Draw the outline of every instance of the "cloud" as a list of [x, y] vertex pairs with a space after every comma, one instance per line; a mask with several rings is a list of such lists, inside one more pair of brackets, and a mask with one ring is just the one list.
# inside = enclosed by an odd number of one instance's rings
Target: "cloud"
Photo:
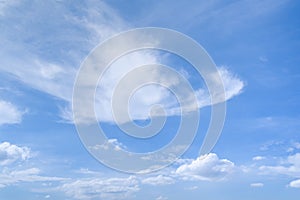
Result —
[[290, 188], [291, 187], [296, 188], [300, 188], [300, 179], [292, 181], [289, 183]]
[[19, 183], [32, 182], [40, 182], [57, 181], [61, 181], [66, 180], [68, 179], [58, 177], [54, 177], [42, 176], [39, 174], [41, 173], [40, 169], [36, 168], [31, 168], [23, 170], [8, 170], [7, 168], [0, 172], [0, 187], [5, 187]]
[[[0, 39], [5, 47], [0, 49], [1, 56], [0, 66], [0, 70], [11, 74], [24, 83], [31, 87], [60, 98], [70, 102], [72, 97], [72, 90], [77, 70], [85, 56], [88, 55], [89, 51], [101, 41], [121, 30], [123, 26], [120, 19], [111, 8], [102, 2], [88, 1], [79, 7], [70, 5], [66, 2], [62, 2], [50, 1], [45, 4], [38, 1], [21, 1], [12, 8], [1, 19], [6, 30], [0, 32]], [[5, 1], [2, 5], [8, 5], [10, 1]], [[18, 23], [17, 29], [12, 24]], [[49, 7], [54, 8], [49, 11]], [[22, 17], [22, 23], [19, 22]], [[22, 13], [18, 12], [22, 9]]]
[[167, 200], [168, 198], [163, 196], [159, 196], [154, 200]]
[[299, 142], [295, 142], [293, 145], [296, 149], [300, 149], [300, 143]]
[[292, 143], [292, 146], [287, 149], [288, 154], [289, 153], [293, 152], [298, 149], [300, 149], [300, 143], [296, 142]]
[[260, 56], [259, 59], [262, 63], [264, 63], [268, 62], [268, 58], [264, 56]]
[[260, 161], [266, 159], [265, 157], [261, 156], [256, 156], [251, 159], [254, 161]]
[[16, 124], [21, 123], [23, 114], [26, 112], [21, 110], [11, 103], [6, 101], [0, 100], [0, 126], [4, 124]]
[[185, 188], [185, 190], [192, 190], [190, 191], [195, 190], [199, 189], [199, 187], [197, 186], [192, 186], [190, 187]]
[[[123, 21], [114, 10], [101, 1], [97, 3], [88, 1], [82, 8], [77, 8], [78, 15], [74, 14], [66, 3], [60, 3], [46, 2], [57, 9], [51, 9], [50, 13], [42, 10], [50, 6], [45, 6], [35, 0], [33, 8], [25, 3], [21, 3], [15, 6], [27, 11], [21, 15], [23, 23], [19, 24], [17, 32], [12, 26], [7, 27], [5, 32], [0, 33], [0, 38], [4, 43], [6, 48], [0, 49], [0, 53], [4, 55], [4, 59], [0, 60], [0, 70], [12, 74], [18, 79], [29, 86], [64, 100], [68, 104], [66, 108], [61, 108], [61, 117], [68, 122], [72, 121], [72, 115], [71, 106], [73, 86], [77, 71], [82, 61], [92, 48], [102, 41], [122, 30], [130, 29], [130, 25]], [[135, 52], [120, 58], [112, 64], [101, 81], [97, 91], [96, 102], [97, 110], [101, 110], [101, 112], [96, 112], [99, 120], [106, 122], [114, 122], [111, 107], [111, 98], [114, 88], [122, 76], [139, 65], [158, 63], [163, 59], [161, 55], [157, 53], [151, 53], [146, 52]], [[144, 119], [149, 117], [149, 110], [152, 104], [161, 104], [166, 108], [166, 112], [168, 116], [180, 115], [180, 111], [174, 97], [170, 92], [157, 86], [152, 86], [144, 88], [135, 95], [130, 105], [135, 108], [130, 110], [130, 114], [133, 119]], [[226, 101], [241, 93], [244, 86], [244, 82], [225, 67], [220, 67], [219, 72], [224, 82], [226, 93]], [[137, 77], [141, 79], [151, 76], [156, 80], [165, 81], [170, 85], [175, 86], [180, 86], [180, 81], [172, 79], [158, 70], [151, 73], [142, 73]], [[210, 96], [204, 88], [199, 88], [196, 92], [198, 96], [199, 107], [185, 108], [189, 111], [210, 105]], [[3, 19], [11, 22], [19, 20], [17, 11], [12, 11]], [[86, 114], [83, 105], [80, 113], [83, 119], [89, 120], [94, 114]], [[41, 19], [48, 19], [50, 14], [54, 20], [46, 20], [46, 23], [40, 23]], [[188, 74], [184, 74], [187, 78], [191, 76]], [[163, 113], [157, 113], [158, 117]], [[40, 31], [44, 29], [48, 31]], [[90, 89], [94, 89], [91, 85]], [[42, 9], [35, 9], [39, 7]]]
[[[123, 84], [123, 94], [116, 99], [113, 99], [116, 101], [115, 105], [120, 105], [115, 108], [115, 116], [118, 116], [118, 123], [125, 123], [131, 120], [144, 120], [149, 118], [149, 113], [153, 105], [160, 105], [165, 109], [164, 112], [155, 112], [151, 113], [153, 117], [166, 116], [177, 116], [214, 104], [219, 103], [223, 101], [221, 97], [216, 97], [216, 101], [211, 104], [211, 96], [206, 88], [195, 89], [194, 93], [189, 94], [179, 78], [172, 77], [159, 69], [154, 70], [141, 71], [133, 78], [125, 84]], [[151, 63], [157, 63], [159, 59], [157, 54], [135, 52], [117, 60], [103, 75], [96, 92], [95, 108], [98, 121], [114, 122], [112, 106], [113, 95], [116, 87], [124, 75], [135, 70], [139, 66], [145, 65]], [[219, 67], [218, 71], [224, 83], [226, 101], [241, 93], [245, 85], [245, 83], [233, 73], [224, 67]], [[180, 107], [176, 99], [168, 89], [158, 86], [157, 84], [163, 84], [173, 88], [179, 88], [179, 92], [186, 94], [183, 102], [186, 106]], [[133, 93], [130, 99], [126, 98], [127, 92], [134, 92], [125, 88], [131, 88], [139, 82], [146, 79], [156, 80], [156, 85], [148, 85], [141, 87]], [[78, 106], [79, 122], [88, 122], [94, 117], [94, 113], [87, 113], [85, 107], [86, 106]], [[80, 104], [85, 105], [87, 104], [89, 100], [80, 99]], [[196, 104], [192, 102], [192, 95], [196, 95], [197, 100]], [[64, 111], [64, 116], [71, 116], [65, 113], [71, 113], [71, 111]], [[128, 111], [131, 119], [126, 116]], [[126, 107], [128, 101], [128, 109]]]
[[165, 185], [174, 184], [175, 182], [176, 181], [172, 178], [167, 176], [161, 175], [159, 175], [155, 177], [151, 177], [143, 179], [142, 182], [143, 184], [154, 185], [154, 186], [157, 185]]
[[289, 156], [279, 165], [271, 166], [263, 166], [259, 167], [259, 170], [264, 174], [276, 174], [274, 175], [280, 174], [298, 178], [300, 177], [300, 153], [296, 153], [296, 154]]
[[6, 11], [7, 11], [8, 8], [16, 5], [21, 1], [17, 0], [1, 0], [0, 3], [0, 16], [4, 16]]
[[259, 187], [263, 187], [265, 185], [262, 183], [251, 183], [250, 186], [253, 187], [257, 187], [255, 188]]
[[228, 100], [241, 93], [245, 86], [245, 82], [240, 79], [237, 75], [231, 72], [230, 71], [230, 70], [223, 66], [221, 66], [218, 70], [223, 81], [225, 89], [225, 92], [226, 100]]
[[11, 144], [8, 142], [2, 142], [4, 143], [0, 143], [0, 166], [3, 166], [8, 165], [17, 161], [23, 161], [27, 160], [30, 156], [30, 149], [27, 147], [21, 147]]
[[90, 148], [90, 149], [95, 150], [103, 150], [114, 149], [115, 151], [119, 151], [123, 149], [123, 150], [128, 148], [127, 147], [121, 143], [116, 139], [108, 139], [105, 143], [100, 145], [98, 144]]
[[191, 162], [187, 164], [184, 164], [178, 167], [175, 173], [179, 176], [185, 180], [196, 180], [215, 181], [222, 180], [232, 173], [234, 169], [234, 163], [226, 159], [219, 159], [217, 155], [213, 153], [203, 155], [199, 157]]
[[136, 177], [132, 176], [126, 178], [91, 178], [75, 180], [75, 181], [63, 184], [59, 189], [64, 192], [68, 196], [72, 198], [79, 199], [118, 199], [129, 198], [128, 196], [135, 192], [139, 191], [138, 181]]
[[41, 175], [41, 170], [35, 167], [31, 168], [23, 169], [23, 164], [31, 157], [32, 153], [29, 148], [25, 146], [21, 147], [7, 142], [2, 142], [0, 145], [0, 166], [2, 171], [0, 171], [0, 189], [11, 185], [15, 185], [21, 183], [33, 182], [32, 183], [38, 182], [59, 181], [67, 180], [69, 179], [59, 177], [45, 176]]

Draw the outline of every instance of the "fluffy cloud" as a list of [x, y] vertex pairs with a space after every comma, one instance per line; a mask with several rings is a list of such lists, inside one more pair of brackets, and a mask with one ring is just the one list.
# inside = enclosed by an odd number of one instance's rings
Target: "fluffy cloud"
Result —
[[[0, 188], [20, 183], [33, 182], [57, 181], [67, 180], [64, 178], [44, 176], [41, 175], [41, 170], [37, 168], [20, 169], [16, 169], [15, 165], [11, 165], [17, 162], [23, 163], [25, 161], [31, 156], [31, 150], [27, 147], [22, 147], [12, 144], [8, 142], [0, 143], [0, 166], [2, 166], [0, 173]], [[17, 166], [21, 167], [22, 165]]]
[[14, 105], [11, 103], [6, 101], [0, 100], [0, 125], [7, 124], [16, 124], [21, 122], [22, 121], [22, 117], [25, 112], [20, 110]]
[[254, 161], [260, 161], [266, 159], [265, 157], [261, 156], [256, 156], [251, 159]]
[[30, 149], [27, 147], [21, 147], [11, 144], [8, 142], [2, 142], [4, 143], [0, 143], [0, 165], [2, 165], [2, 166], [10, 164], [17, 161], [23, 161], [29, 158], [30, 156]]
[[154, 185], [167, 185], [175, 183], [175, 180], [173, 178], [166, 176], [163, 175], [159, 175], [155, 177], [151, 177], [143, 179], [142, 182], [143, 184]]
[[295, 180], [289, 183], [289, 186], [292, 187], [296, 188], [300, 188], [300, 179], [296, 180]]
[[65, 178], [55, 177], [41, 176], [40, 173], [41, 173], [40, 169], [36, 168], [28, 168], [30, 169], [20, 170], [11, 170], [5, 169], [1, 172], [0, 173], [0, 187], [4, 187], [15, 184], [19, 183], [30, 182], [40, 182], [57, 181], [61, 181], [66, 180]]
[[110, 178], [106, 179], [102, 178], [93, 178], [81, 179], [71, 182], [63, 184], [59, 189], [64, 192], [68, 196], [77, 199], [111, 199], [109, 198], [118, 199], [122, 199], [127, 197], [133, 193], [139, 191], [138, 181], [136, 177], [132, 176], [126, 178]]
[[234, 163], [226, 159], [219, 159], [217, 155], [213, 153], [203, 155], [199, 157], [195, 160], [186, 164], [184, 164], [178, 167], [175, 173], [181, 177], [186, 180], [197, 180], [216, 181], [224, 179], [226, 176], [233, 172], [234, 168]]
[[300, 153], [296, 153], [296, 154], [289, 156], [280, 164], [282, 165], [272, 166], [262, 166], [259, 168], [262, 173], [265, 174], [280, 174], [287, 175], [293, 177], [300, 177]]

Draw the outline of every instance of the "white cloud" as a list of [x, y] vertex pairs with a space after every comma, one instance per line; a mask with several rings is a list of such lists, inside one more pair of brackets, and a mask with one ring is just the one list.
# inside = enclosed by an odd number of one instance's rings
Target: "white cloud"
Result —
[[127, 147], [121, 143], [116, 139], [108, 139], [105, 143], [100, 145], [98, 144], [92, 147], [90, 147], [91, 149], [96, 150], [103, 150], [114, 149], [115, 151], [119, 151], [123, 149], [123, 150], [128, 148]]
[[6, 101], [0, 100], [0, 126], [4, 124], [16, 124], [21, 123], [23, 114], [26, 112], [21, 110], [11, 103]]
[[[118, 102], [114, 105], [119, 105], [115, 111], [115, 116], [118, 116], [118, 122], [125, 123], [133, 119], [138, 119], [143, 120], [149, 118], [149, 113], [153, 105], [161, 105], [165, 110], [165, 112], [157, 112], [151, 113], [155, 116], [171, 116], [185, 114], [203, 107], [211, 105], [211, 97], [207, 90], [208, 89], [201, 88], [194, 90], [197, 100], [196, 104], [192, 103], [192, 94], [189, 94], [178, 77], [171, 77], [158, 68], [156, 70], [139, 72], [131, 81], [123, 85], [123, 94], [118, 98], [114, 100]], [[157, 63], [159, 60], [158, 55], [147, 53], [134, 52], [121, 58], [111, 65], [109, 69], [103, 74], [102, 78], [99, 82], [99, 86], [97, 90], [95, 108], [97, 117], [99, 121], [114, 122], [113, 112], [111, 104], [115, 88], [124, 75], [140, 66], [151, 63]], [[224, 67], [218, 69], [221, 77], [224, 83], [226, 101], [241, 93], [245, 85], [245, 83], [230, 71]], [[126, 99], [127, 92], [133, 92], [125, 88], [130, 88], [140, 82], [147, 79], [156, 80], [156, 84], [164, 84], [168, 86], [178, 88], [182, 93], [186, 94], [184, 99], [185, 107], [178, 107], [179, 105], [176, 99], [168, 89], [155, 85], [148, 85], [140, 88], [132, 94], [131, 99]], [[87, 113], [85, 107], [85, 106], [78, 106], [78, 112], [81, 118], [83, 118], [78, 121], [87, 122], [94, 117], [94, 113]], [[222, 99], [217, 97], [214, 103], [220, 103]], [[85, 105], [88, 104], [83, 98], [80, 104]], [[64, 111], [64, 116], [71, 116], [65, 114], [70, 112], [65, 112]], [[128, 111], [131, 119], [126, 116]], [[128, 108], [125, 104], [129, 102]]]
[[263, 187], [265, 185], [262, 183], [251, 183], [250, 186], [253, 187]]
[[107, 178], [109, 179], [101, 178], [91, 178], [75, 180], [75, 181], [63, 184], [60, 188], [61, 191], [65, 192], [66, 195], [72, 198], [79, 199], [120, 199], [127, 198], [133, 193], [139, 191], [138, 181], [135, 176], [131, 176], [127, 178]]
[[[81, 17], [74, 16], [63, 3], [59, 6], [60, 10], [51, 10], [51, 15], [59, 18], [56, 24], [53, 19], [48, 25], [47, 31], [52, 34], [40, 34], [33, 25], [40, 26], [39, 19], [42, 17], [47, 18], [49, 13], [38, 9], [31, 10], [30, 18], [22, 15], [24, 23], [20, 24], [18, 32], [25, 32], [27, 35], [17, 34], [9, 34], [11, 30], [0, 35], [0, 39], [5, 43], [6, 49], [0, 49], [0, 53], [6, 58], [0, 61], [0, 70], [14, 75], [20, 80], [29, 86], [57, 97], [71, 104], [72, 98], [73, 85], [79, 65], [91, 49], [97, 44], [112, 35], [117, 33], [121, 30], [127, 30], [129, 27], [118, 15], [114, 10], [102, 2], [95, 3], [87, 2], [85, 7], [80, 10], [82, 13]], [[111, 99], [112, 91], [123, 74], [131, 70], [139, 65], [158, 63], [162, 59], [160, 55], [147, 52], [135, 52], [119, 59], [114, 63], [110, 67], [101, 83], [97, 93], [96, 106], [102, 112], [96, 112], [100, 121], [114, 122], [111, 112]], [[135, 109], [130, 109], [130, 115], [135, 119], [141, 119], [148, 118], [151, 105], [159, 103], [165, 106], [167, 115], [171, 116], [180, 114], [175, 99], [170, 92], [156, 86], [142, 89], [135, 97], [132, 104]], [[241, 93], [245, 83], [223, 66], [218, 70], [224, 82], [226, 93], [226, 101]], [[161, 81], [166, 81], [168, 85], [180, 86], [180, 81], [174, 79], [162, 74], [159, 70], [155, 72], [139, 74], [138, 78], [142, 79], [151, 76], [155, 79]], [[204, 89], [200, 88], [197, 92], [199, 107], [211, 105], [209, 93]], [[71, 106], [66, 109], [61, 109], [61, 117], [69, 122], [72, 121]], [[95, 114], [86, 114], [84, 109], [85, 105], [80, 112], [83, 119], [88, 119]], [[40, 49], [48, 49], [48, 41], [53, 42], [53, 49], [48, 50], [53, 53], [49, 55], [47, 50], [41, 53]], [[31, 46], [24, 42], [28, 38], [35, 38], [38, 42]], [[198, 109], [198, 107], [184, 108], [188, 111]], [[52, 56], [57, 52], [62, 52], [56, 56]], [[185, 77], [190, 77], [190, 74], [185, 73]], [[36, 6], [40, 6], [39, 2], [35, 2]], [[32, 29], [29, 35], [27, 29]], [[17, 38], [10, 39], [12, 35]], [[157, 113], [158, 117], [163, 113]], [[26, 6], [23, 3], [19, 6]], [[68, 27], [62, 30], [61, 27]], [[63, 17], [60, 13], [64, 13]], [[68, 34], [68, 38], [64, 37]]]
[[256, 156], [251, 159], [254, 161], [260, 161], [266, 159], [265, 157], [261, 156]]
[[279, 165], [271, 166], [263, 166], [259, 167], [260, 171], [264, 174], [281, 174], [293, 177], [300, 177], [300, 153], [296, 153], [296, 154], [289, 156]]
[[229, 71], [231, 70], [224, 68], [226, 67], [220, 67], [219, 70], [219, 72], [224, 84], [226, 96], [226, 100], [228, 100], [241, 93], [245, 86], [245, 82], [240, 79], [237, 75], [231, 72]]
[[31, 168], [23, 170], [8, 170], [7, 168], [0, 172], [0, 187], [5, 187], [11, 185], [18, 184], [16, 183], [35, 182], [40, 182], [57, 181], [61, 181], [66, 180], [68, 179], [58, 177], [54, 177], [42, 176], [39, 174], [41, 173], [40, 169], [36, 168]]
[[288, 154], [289, 153], [293, 152], [297, 149], [300, 149], [300, 143], [299, 142], [295, 142], [291, 144], [293, 145], [287, 149]]
[[14, 162], [19, 161], [23, 161], [29, 158], [30, 156], [30, 149], [27, 147], [21, 147], [11, 144], [8, 142], [2, 142], [4, 143], [0, 143], [0, 166], [8, 165]]
[[[17, 78], [26, 84], [34, 88], [70, 102], [72, 97], [72, 89], [77, 70], [84, 58], [95, 45], [124, 28], [124, 22], [115, 14], [116, 12], [110, 8], [103, 2], [87, 1], [83, 7], [77, 11], [83, 14], [79, 16], [71, 12], [69, 6], [62, 2], [58, 5], [56, 1], [46, 2], [47, 6], [43, 3], [36, 1], [29, 5], [26, 1], [14, 5], [19, 9], [6, 13], [10, 15], [2, 17], [2, 21], [10, 21], [6, 24], [12, 24], [22, 18], [22, 23], [19, 23], [16, 31], [13, 26], [6, 26], [6, 29], [0, 33], [0, 39], [5, 47], [0, 49], [2, 57], [0, 64], [0, 70], [12, 74]], [[1, 1], [0, 7], [7, 8], [13, 1]], [[56, 7], [49, 11], [47, 7]], [[40, 19], [48, 19], [54, 20], [44, 20], [42, 24]], [[40, 31], [45, 28], [43, 24], [47, 27], [45, 31]], [[21, 13], [17, 10], [25, 10]], [[29, 42], [27, 38], [32, 38]], [[29, 28], [32, 31], [28, 32]]]
[[195, 190], [196, 190], [200, 187], [196, 186], [193, 186], [185, 188], [185, 190], [192, 190], [190, 191]]
[[300, 188], [300, 179], [292, 181], [289, 183], [290, 188], [291, 187], [296, 188]]
[[155, 177], [151, 177], [143, 179], [142, 182], [143, 184], [154, 185], [165, 185], [174, 184], [175, 182], [176, 181], [172, 178], [167, 176], [161, 175], [159, 175]]
[[32, 183], [39, 182], [58, 181], [69, 180], [65, 178], [47, 176], [41, 175], [41, 170], [38, 168], [31, 168], [23, 169], [23, 163], [30, 158], [32, 153], [28, 147], [22, 147], [12, 144], [8, 142], [0, 143], [0, 166], [2, 167], [0, 173], [0, 188], [7, 187], [7, 186], [19, 184], [29, 182], [34, 182]]
[[234, 168], [234, 163], [226, 159], [219, 159], [217, 155], [213, 153], [203, 155], [199, 157], [191, 162], [187, 164], [184, 164], [178, 167], [175, 173], [185, 180], [197, 180], [216, 181], [224, 179], [224, 178], [233, 172]]
[[168, 198], [163, 196], [159, 196], [154, 200], [167, 200]]
[[[236, 75], [230, 71], [229, 71], [227, 67], [221, 66], [222, 67], [218, 67], [218, 72], [223, 82], [225, 91], [225, 101], [227, 101], [240, 94], [243, 90], [245, 86], [245, 83]], [[198, 101], [199, 108], [219, 103], [223, 101], [221, 96], [217, 96], [214, 98], [216, 98], [215, 102], [211, 102], [211, 96], [206, 89], [202, 88], [199, 88], [195, 93], [197, 97]]]

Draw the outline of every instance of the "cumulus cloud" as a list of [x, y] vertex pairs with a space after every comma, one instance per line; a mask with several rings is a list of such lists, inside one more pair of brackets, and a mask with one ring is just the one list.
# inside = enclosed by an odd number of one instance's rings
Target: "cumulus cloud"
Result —
[[300, 153], [296, 153], [296, 154], [289, 156], [279, 165], [271, 166], [262, 166], [259, 168], [262, 173], [265, 174], [281, 174], [293, 177], [295, 177], [299, 178], [300, 176]]
[[289, 183], [290, 188], [291, 187], [296, 188], [300, 188], [300, 179], [292, 181]]
[[143, 184], [154, 185], [167, 185], [175, 183], [175, 180], [173, 178], [166, 176], [163, 175], [159, 175], [155, 177], [151, 177], [143, 179], [142, 182]]
[[42, 176], [41, 173], [40, 169], [36, 168], [28, 168], [30, 169], [18, 170], [11, 170], [5, 169], [1, 172], [0, 173], [0, 187], [4, 187], [15, 184], [19, 183], [34, 182], [40, 182], [57, 181], [61, 181], [66, 180], [68, 179], [57, 177]]
[[0, 99], [0, 126], [4, 124], [16, 124], [21, 123], [23, 114], [26, 112], [24, 111], [22, 111], [17, 107], [11, 103], [7, 101], [4, 101]]
[[186, 164], [184, 164], [178, 167], [175, 173], [182, 178], [186, 180], [196, 180], [215, 181], [222, 180], [232, 173], [234, 169], [234, 163], [226, 159], [219, 159], [219, 158], [216, 154], [212, 153], [204, 155], [203, 155], [199, 157], [195, 160]]
[[29, 158], [30, 156], [30, 149], [27, 147], [20, 147], [16, 145], [12, 144], [11, 144], [8, 142], [2, 142], [4, 143], [0, 143], [0, 166], [8, 165], [14, 162], [19, 161], [23, 161]]
[[60, 188], [61, 191], [65, 192], [66, 195], [72, 198], [79, 199], [111, 199], [109, 198], [117, 199], [121, 199], [126, 198], [134, 192], [139, 191], [138, 181], [136, 177], [132, 176], [126, 178], [91, 178], [75, 180], [75, 181], [63, 184]]
[[[2, 171], [0, 171], [0, 188], [1, 188], [20, 183], [32, 182], [36, 182], [59, 181], [66, 180], [68, 179], [58, 177], [46, 176], [41, 175], [41, 171], [39, 168], [35, 168], [19, 169], [26, 160], [30, 158], [32, 153], [28, 147], [24, 146], [23, 147], [12, 144], [8, 142], [2, 142], [0, 145], [0, 164]], [[16, 170], [16, 164], [20, 164]]]
[[256, 156], [251, 159], [254, 161], [260, 161], [266, 159], [265, 157], [261, 156]]

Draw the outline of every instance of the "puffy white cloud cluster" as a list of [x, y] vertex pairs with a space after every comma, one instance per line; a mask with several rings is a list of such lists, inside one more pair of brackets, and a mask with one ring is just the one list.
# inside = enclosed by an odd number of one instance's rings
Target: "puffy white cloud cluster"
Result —
[[204, 155], [203, 155], [197, 158], [197, 159], [190, 162], [182, 165], [177, 168], [176, 173], [178, 175], [184, 179], [191, 180], [197, 180], [216, 181], [224, 179], [228, 175], [233, 172], [235, 166], [234, 163], [226, 159], [219, 159], [219, 158], [216, 154], [212, 153]]
[[127, 178], [91, 178], [81, 179], [77, 180], [63, 184], [59, 189], [64, 192], [68, 196], [77, 199], [106, 199], [111, 198], [118, 199], [122, 199], [135, 192], [139, 191], [139, 187], [137, 177], [131, 176]]
[[19, 161], [23, 161], [29, 158], [30, 156], [30, 149], [27, 147], [20, 147], [16, 145], [12, 144], [11, 144], [8, 142], [2, 142], [4, 143], [0, 143], [0, 166], [8, 165], [14, 162]]

